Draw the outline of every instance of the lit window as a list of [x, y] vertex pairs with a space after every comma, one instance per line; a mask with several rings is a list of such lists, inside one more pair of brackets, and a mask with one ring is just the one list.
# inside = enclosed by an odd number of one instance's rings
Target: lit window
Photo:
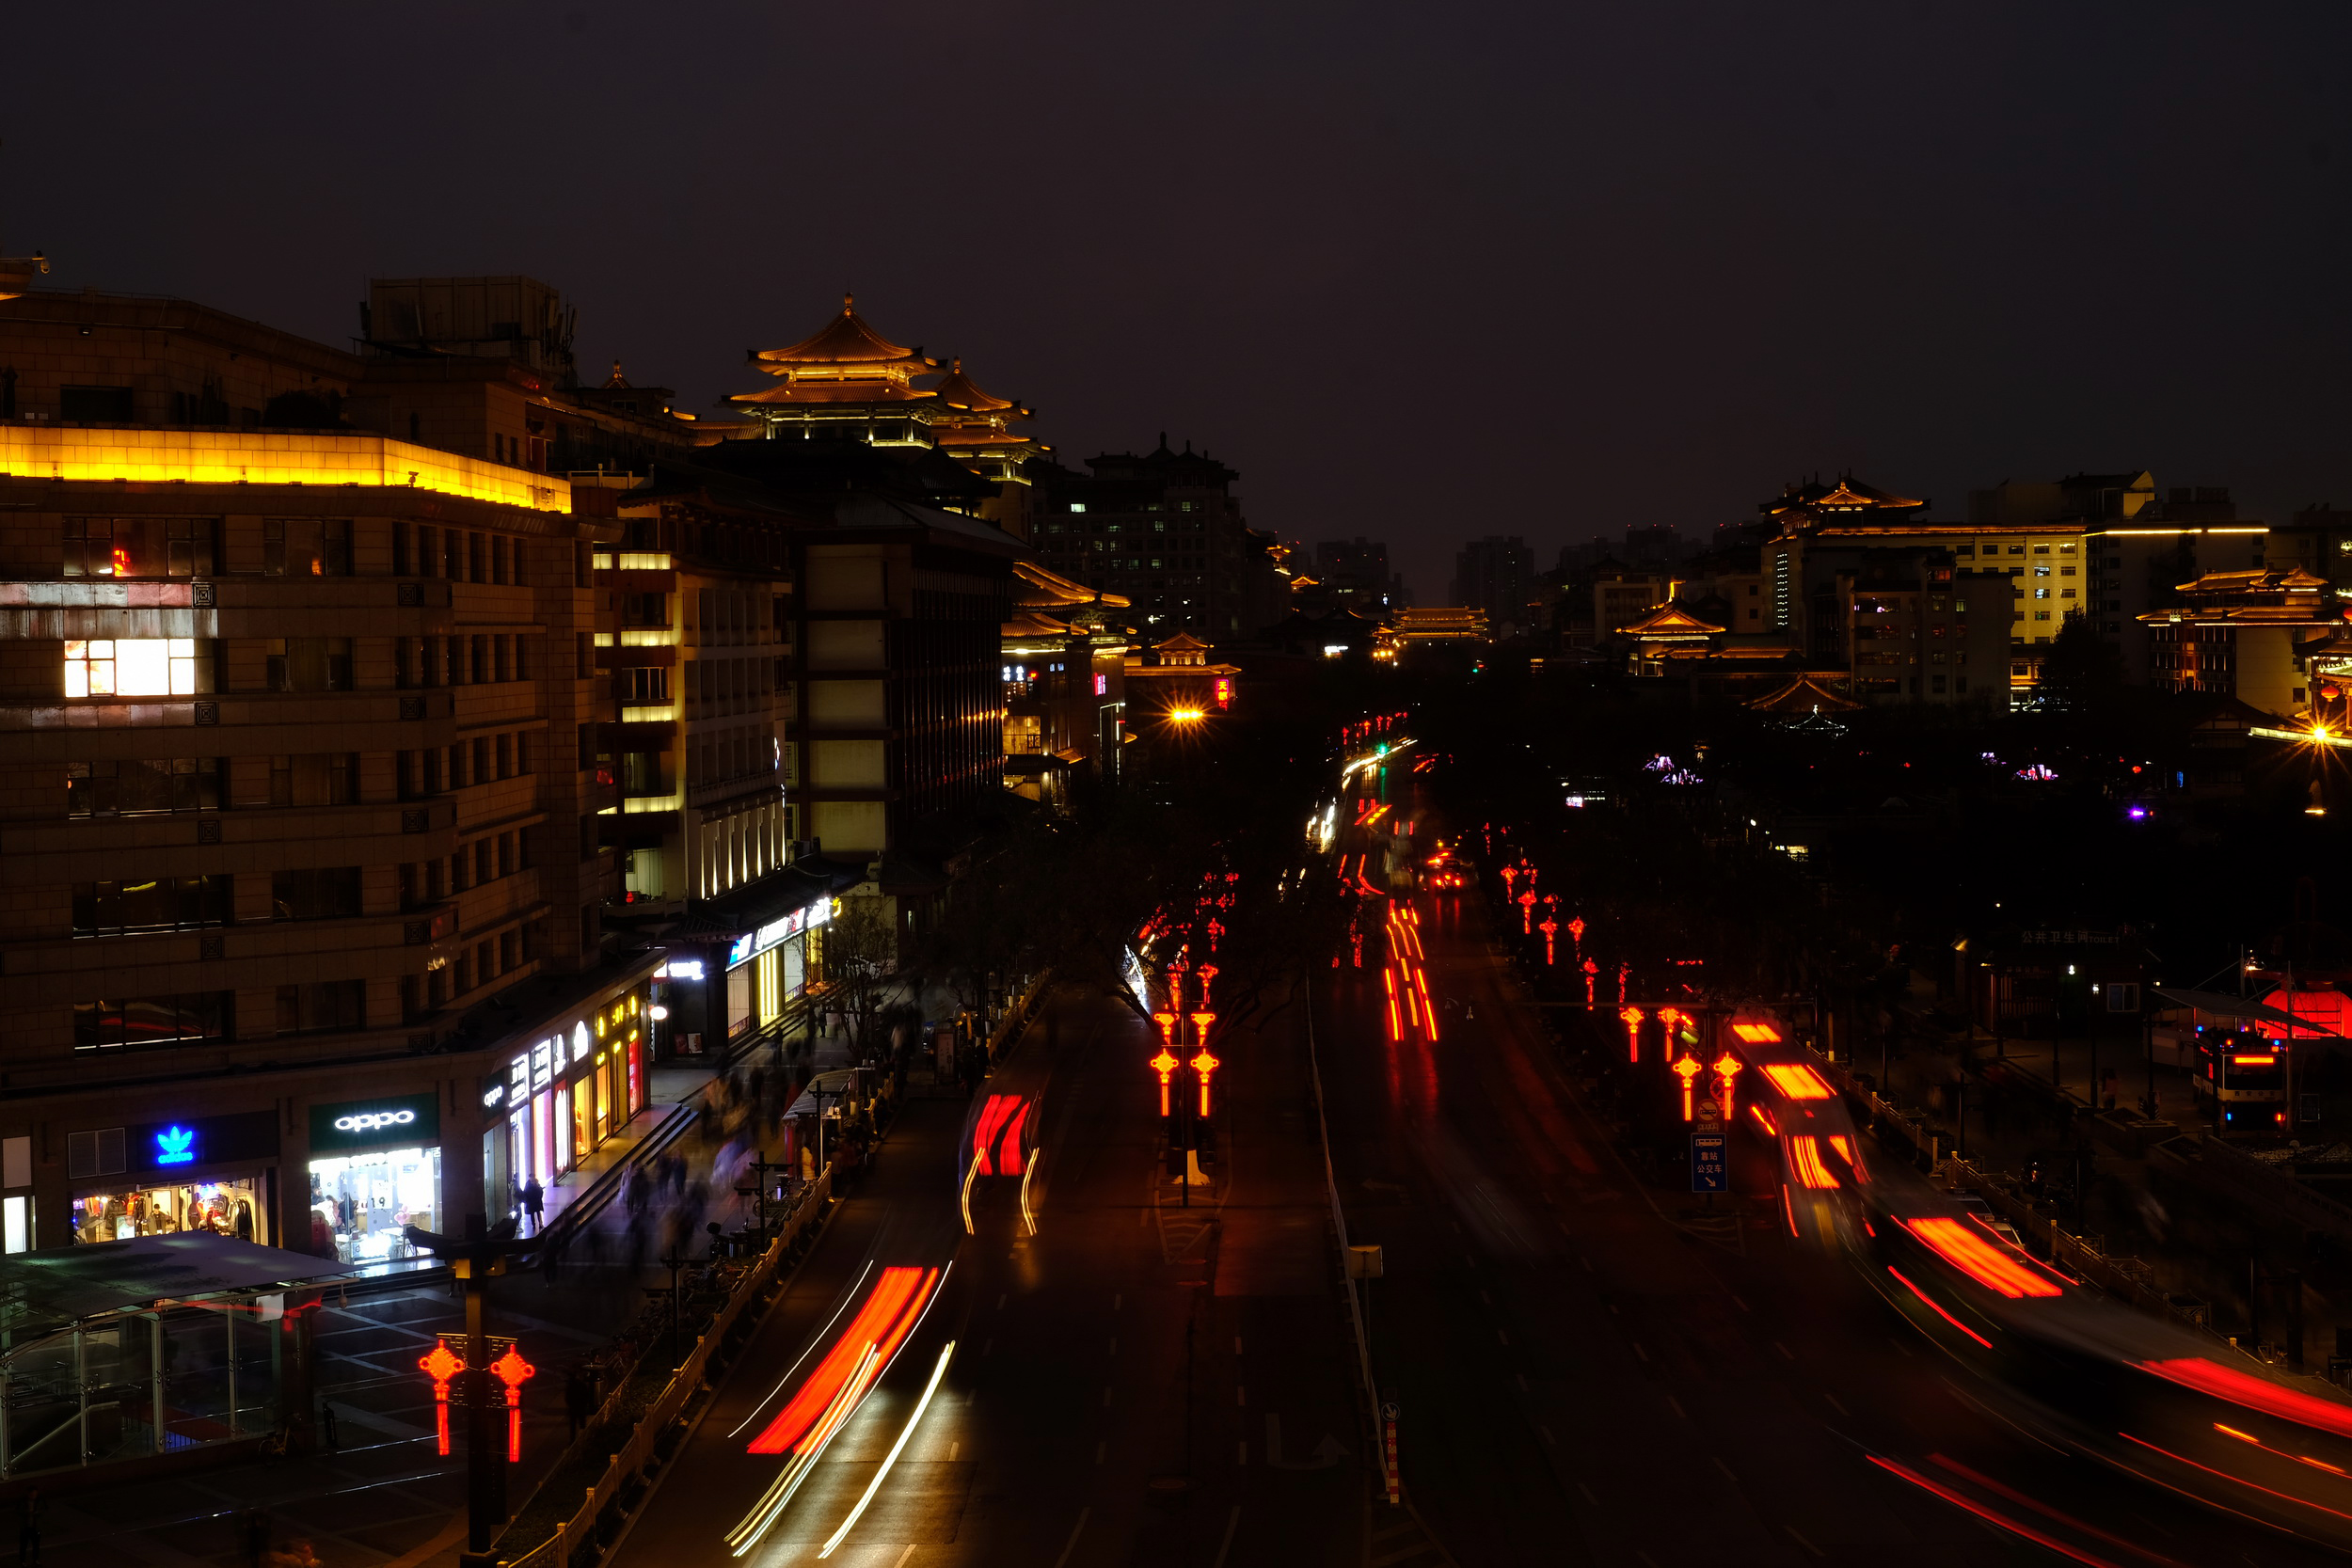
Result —
[[1085, 514], [1088, 509], [1086, 504], [1082, 502], [1071, 502], [1068, 509], [1072, 514]]
[[196, 642], [191, 638], [66, 641], [64, 666], [65, 694], [70, 697], [193, 695], [198, 689]]

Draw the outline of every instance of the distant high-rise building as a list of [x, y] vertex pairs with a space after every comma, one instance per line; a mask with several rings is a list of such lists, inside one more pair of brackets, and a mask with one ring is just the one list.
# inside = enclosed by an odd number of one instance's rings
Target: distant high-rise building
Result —
[[1491, 535], [1469, 543], [1458, 554], [1453, 587], [1453, 602], [1484, 611], [1493, 637], [1506, 641], [1531, 626], [1535, 616], [1529, 605], [1541, 592], [1532, 550], [1518, 536]]
[[1392, 572], [1385, 542], [1359, 538], [1320, 541], [1315, 547], [1315, 561], [1311, 574], [1331, 602], [1368, 613], [1408, 605], [1411, 599], [1400, 577]]
[[1097, 590], [1126, 596], [1138, 622], [1160, 631], [1192, 630], [1214, 641], [1254, 633], [1286, 612], [1288, 589], [1276, 565], [1277, 537], [1248, 527], [1231, 487], [1240, 476], [1204, 452], [1170, 451], [1163, 433], [1159, 446], [1148, 454], [1106, 453], [1086, 460], [1090, 474], [1041, 464], [1041, 512], [1035, 542], [1052, 569]]

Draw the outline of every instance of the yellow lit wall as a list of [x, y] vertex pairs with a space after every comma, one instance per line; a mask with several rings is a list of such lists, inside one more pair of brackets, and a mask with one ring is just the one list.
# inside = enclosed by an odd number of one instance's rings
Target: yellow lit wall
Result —
[[0, 426], [0, 476], [65, 480], [387, 486], [414, 488], [515, 506], [559, 512], [571, 511], [569, 485], [534, 472], [365, 434], [322, 434], [151, 427], [93, 427], [11, 423]]

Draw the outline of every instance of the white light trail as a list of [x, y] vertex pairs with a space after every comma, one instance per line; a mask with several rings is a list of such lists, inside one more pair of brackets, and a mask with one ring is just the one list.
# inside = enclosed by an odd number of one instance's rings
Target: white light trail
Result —
[[948, 1341], [944, 1347], [930, 1379], [908, 1421], [862, 1496], [841, 1525], [818, 1554], [820, 1560], [830, 1557], [859, 1519], [875, 1496], [921, 1420], [948, 1366], [956, 1346], [954, 1341]]

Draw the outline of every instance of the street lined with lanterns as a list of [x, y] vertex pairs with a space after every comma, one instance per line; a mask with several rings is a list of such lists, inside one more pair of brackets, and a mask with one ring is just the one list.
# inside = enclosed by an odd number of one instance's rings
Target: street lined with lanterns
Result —
[[[1404, 1487], [1463, 1564], [1522, 1562], [1529, 1538], [1557, 1543], [1557, 1560], [1632, 1563], [1721, 1560], [2011, 1563], [2021, 1551], [2093, 1563], [2321, 1560], [2311, 1544], [2165, 1489], [2208, 1455], [2185, 1437], [2132, 1467], [2055, 1422], [2004, 1381], [2052, 1333], [2112, 1336], [2119, 1363], [2169, 1354], [1965, 1216], [1905, 1166], [1879, 1158], [1769, 1000], [1719, 995], [1672, 953], [1621, 957], [1582, 918], [1574, 865], [1555, 863], [1539, 834], [1502, 824], [1448, 824], [1433, 804], [1443, 773], [1422, 762], [1352, 770], [1329, 852], [1368, 906], [1315, 990], [1335, 1168], [1350, 1241], [1382, 1247], [1384, 1277], [1367, 1282], [1374, 1379], [1396, 1409]], [[1419, 890], [1362, 876], [1406, 838], [1466, 847], [1426, 853]], [[1870, 1279], [1863, 1259], [1891, 1218], [1901, 1245]], [[2146, 1419], [2179, 1422], [2180, 1411], [2152, 1400]], [[2069, 1313], [2062, 1330], [2017, 1313]], [[2322, 1536], [2308, 1507], [2289, 1529]]]

